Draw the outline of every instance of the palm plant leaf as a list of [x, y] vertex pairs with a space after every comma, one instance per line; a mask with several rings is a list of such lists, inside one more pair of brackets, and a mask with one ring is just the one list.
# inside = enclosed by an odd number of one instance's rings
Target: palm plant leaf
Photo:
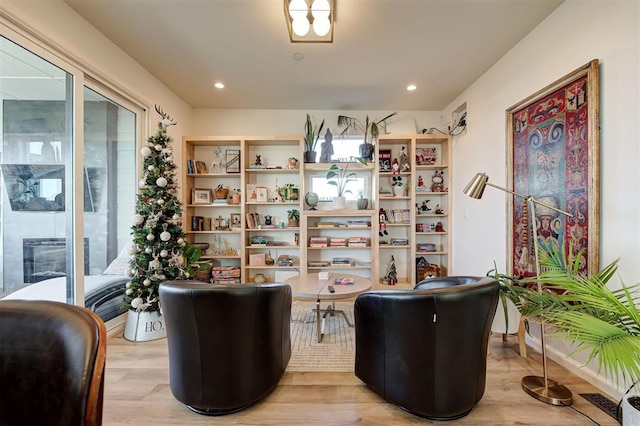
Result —
[[577, 347], [574, 352], [588, 351], [588, 360], [597, 359], [599, 367], [607, 377], [618, 379], [620, 375], [627, 383], [635, 383], [640, 377], [640, 313], [638, 309], [638, 303], [640, 296], [640, 283], [614, 290], [608, 289], [607, 284], [617, 271], [618, 258], [591, 276], [587, 277], [578, 274], [578, 266], [581, 260], [582, 252], [578, 252], [574, 258], [566, 263], [563, 251], [555, 247], [544, 246], [540, 248], [539, 257], [542, 272], [537, 276], [529, 279], [518, 280], [518, 284], [543, 283], [544, 291], [538, 291], [525, 286], [512, 286], [507, 290], [510, 298], [515, 302], [521, 314], [552, 326], [556, 329], [554, 334], [576, 343]]

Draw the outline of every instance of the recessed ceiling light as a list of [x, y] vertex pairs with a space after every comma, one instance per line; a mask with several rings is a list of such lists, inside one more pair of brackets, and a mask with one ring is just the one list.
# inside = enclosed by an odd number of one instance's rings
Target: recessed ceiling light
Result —
[[297, 52], [293, 54], [293, 59], [298, 61], [303, 59], [304, 57], [305, 56], [301, 53]]
[[414, 84], [409, 84], [406, 89], [409, 91], [413, 91], [416, 90], [417, 86]]
[[219, 89], [222, 89], [226, 86], [221, 82], [217, 82], [214, 84], [214, 88], [215, 87]]

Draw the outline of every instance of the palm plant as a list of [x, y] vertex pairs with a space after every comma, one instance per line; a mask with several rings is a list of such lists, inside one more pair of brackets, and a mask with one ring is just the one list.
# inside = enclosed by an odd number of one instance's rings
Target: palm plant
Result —
[[384, 124], [388, 119], [397, 114], [397, 112], [394, 112], [379, 120], [370, 120], [367, 114], [364, 124], [362, 121], [355, 118], [343, 115], [338, 115], [338, 126], [346, 126], [341, 132], [341, 136], [346, 135], [351, 130], [362, 133], [364, 136], [364, 144], [369, 143], [369, 136], [371, 136], [371, 142], [377, 138], [380, 132], [380, 126]]
[[[566, 263], [564, 251], [554, 246], [543, 245], [539, 251], [539, 261], [542, 272], [536, 277], [514, 281], [515, 285], [502, 286], [502, 290], [509, 299], [513, 301], [523, 316], [535, 319], [556, 329], [555, 335], [579, 344], [574, 352], [589, 351], [587, 362], [597, 358], [599, 370], [604, 370], [605, 376], [615, 379], [618, 384], [620, 375], [626, 384], [635, 384], [640, 378], [640, 283], [613, 290], [607, 287], [607, 283], [615, 275], [619, 258], [589, 277], [579, 275], [578, 271], [582, 256], [582, 251]], [[535, 288], [538, 282], [543, 283], [545, 290], [539, 293]]]
[[[338, 193], [337, 197], [343, 197], [347, 193], [353, 192], [345, 187], [350, 183], [357, 181], [357, 174], [354, 172], [348, 172], [349, 163], [343, 168], [334, 163], [330, 167], [326, 175], [327, 183], [336, 187]], [[367, 165], [366, 159], [359, 157], [354, 158], [359, 164]]]

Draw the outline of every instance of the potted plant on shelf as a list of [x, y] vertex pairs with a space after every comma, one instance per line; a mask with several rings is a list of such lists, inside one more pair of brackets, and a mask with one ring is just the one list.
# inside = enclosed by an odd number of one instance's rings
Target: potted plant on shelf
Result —
[[360, 157], [370, 161], [373, 161], [374, 143], [379, 135], [380, 131], [380, 126], [386, 124], [386, 121], [398, 113], [394, 112], [381, 119], [377, 120], [370, 120], [367, 114], [364, 124], [363, 122], [355, 118], [343, 115], [338, 115], [338, 126], [346, 126], [341, 132], [341, 136], [346, 135], [351, 130], [362, 133], [364, 136], [364, 142], [359, 147]]
[[298, 159], [294, 157], [289, 157], [287, 161], [287, 164], [288, 168], [293, 170], [298, 168]]
[[399, 197], [404, 196], [404, 193], [403, 180], [401, 176], [393, 176], [392, 179], [392, 188], [394, 195], [394, 196]]
[[315, 163], [315, 159], [316, 155], [315, 149], [322, 130], [324, 126], [325, 120], [323, 119], [319, 126], [314, 126], [311, 118], [308, 112], [306, 115], [304, 141], [305, 152], [304, 153], [304, 163]]
[[[326, 175], [327, 183], [336, 187], [337, 191], [337, 195], [334, 199], [334, 209], [343, 209], [345, 206], [345, 198], [344, 194], [352, 192], [346, 188], [349, 183], [357, 181], [357, 174], [354, 172], [349, 172], [348, 170], [350, 162], [343, 168], [334, 163], [330, 167]], [[367, 165], [366, 159], [357, 156], [355, 159], [359, 164]]]
[[365, 192], [361, 189], [358, 193], [359, 199], [358, 197], [357, 204], [357, 208], [360, 210], [366, 210], [368, 207], [368, 198], [365, 197]]
[[[613, 290], [607, 287], [607, 283], [615, 275], [619, 259], [614, 261], [593, 275], [588, 277], [577, 274], [582, 257], [582, 250], [567, 262], [563, 250], [555, 246], [543, 245], [539, 251], [541, 274], [533, 278], [514, 280], [515, 285], [501, 286], [501, 290], [516, 306], [523, 316], [535, 319], [556, 329], [554, 334], [578, 344], [574, 352], [588, 351], [587, 363], [597, 358], [599, 369], [603, 369], [606, 376], [629, 388], [628, 392], [640, 381], [640, 283]], [[624, 424], [640, 424], [640, 398], [637, 394], [629, 397], [626, 393], [623, 408]], [[544, 283], [545, 291], [537, 292], [537, 282]]]
[[288, 226], [291, 227], [299, 227], [299, 210], [297, 209], [292, 209], [287, 211], [288, 221]]

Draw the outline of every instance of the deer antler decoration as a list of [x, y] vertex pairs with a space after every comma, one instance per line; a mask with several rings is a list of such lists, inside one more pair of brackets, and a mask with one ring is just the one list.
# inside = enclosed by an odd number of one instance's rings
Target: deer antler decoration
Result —
[[157, 113], [161, 116], [161, 120], [159, 124], [159, 128], [160, 127], [165, 131], [168, 126], [175, 125], [178, 123], [172, 119], [167, 113], [163, 112], [159, 105], [155, 105], [155, 109]]

